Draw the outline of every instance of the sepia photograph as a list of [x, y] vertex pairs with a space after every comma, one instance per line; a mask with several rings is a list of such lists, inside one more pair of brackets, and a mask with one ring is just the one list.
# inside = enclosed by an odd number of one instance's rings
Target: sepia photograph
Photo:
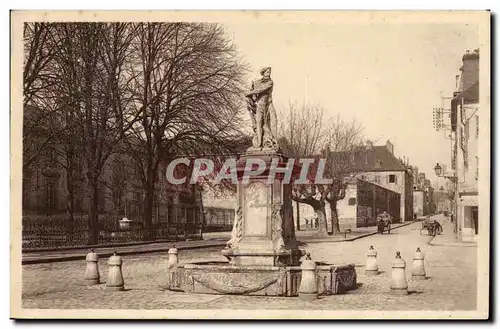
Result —
[[11, 15], [11, 213], [10, 223], [11, 319], [488, 319], [490, 315], [490, 68], [490, 11], [18, 11]]

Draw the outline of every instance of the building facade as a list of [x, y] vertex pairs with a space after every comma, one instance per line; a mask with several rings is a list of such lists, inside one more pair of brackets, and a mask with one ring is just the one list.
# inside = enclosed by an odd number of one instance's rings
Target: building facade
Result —
[[394, 218], [398, 218], [400, 214], [401, 195], [398, 193], [375, 184], [359, 179], [353, 179], [349, 181], [346, 190], [346, 195], [344, 199], [338, 201], [337, 206], [340, 230], [351, 229], [359, 227], [376, 226], [376, 216], [385, 211]]
[[425, 173], [419, 172], [417, 167], [413, 167], [414, 177], [417, 177], [414, 182], [413, 191], [413, 209], [414, 213], [418, 216], [426, 216], [431, 214], [436, 211], [435, 207], [434, 196], [434, 189], [431, 185], [430, 180], [426, 179]]
[[479, 164], [478, 142], [479, 136], [479, 118], [480, 112], [479, 89], [479, 49], [472, 51], [467, 51], [462, 58], [463, 65], [460, 69], [460, 80], [458, 88], [451, 102], [451, 106], [452, 128], [455, 134], [454, 145], [454, 150], [452, 160], [452, 168], [456, 172], [457, 186], [457, 218], [458, 232], [463, 241], [474, 241], [479, 231], [478, 190]]
[[388, 140], [385, 145], [379, 146], [375, 146], [371, 141], [367, 141], [366, 146], [360, 146], [354, 156], [351, 170], [357, 178], [382, 187], [386, 189], [400, 194], [400, 210], [398, 216], [395, 216], [395, 220], [403, 222], [413, 219], [413, 167], [409, 166], [409, 161], [400, 159], [395, 156], [393, 144]]
[[[24, 123], [37, 122], [39, 127], [30, 131], [23, 139], [23, 177], [22, 196], [23, 216], [42, 217], [57, 217], [66, 218], [69, 208], [69, 195], [71, 190], [74, 196], [74, 203], [73, 214], [77, 217], [85, 216], [89, 212], [90, 201], [86, 180], [85, 159], [76, 151], [72, 163], [72, 171], [68, 170], [67, 153], [67, 145], [60, 145], [44, 127], [51, 127], [42, 120], [47, 116], [42, 110], [28, 105], [24, 110], [23, 117]], [[144, 192], [132, 160], [126, 153], [113, 153], [107, 160], [101, 172], [99, 184], [98, 212], [100, 217], [113, 217], [116, 221], [124, 217], [137, 222], [143, 222], [144, 204]], [[167, 182], [165, 173], [168, 161], [162, 161], [159, 166], [152, 221], [156, 223], [161, 221], [180, 222], [195, 220], [195, 213], [200, 213], [201, 201], [197, 185], [186, 184], [178, 186], [171, 185]]]

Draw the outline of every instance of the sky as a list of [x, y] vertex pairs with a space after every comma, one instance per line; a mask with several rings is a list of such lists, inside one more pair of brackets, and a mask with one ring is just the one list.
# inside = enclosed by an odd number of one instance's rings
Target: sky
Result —
[[[444, 181], [437, 181], [432, 167], [438, 162], [450, 165], [450, 140], [445, 138], [445, 132], [435, 132], [432, 123], [432, 111], [434, 107], [441, 107], [441, 95], [450, 96], [455, 89], [455, 77], [459, 72], [462, 56], [467, 49], [479, 48], [477, 26], [466, 24], [400, 24], [380, 23], [376, 25], [360, 24], [351, 25], [303, 23], [273, 23], [262, 24], [240, 23], [224, 24], [226, 30], [241, 54], [252, 69], [252, 73], [257, 79], [260, 67], [271, 66], [274, 83], [273, 101], [277, 110], [283, 110], [289, 102], [320, 104], [330, 116], [339, 115], [346, 120], [355, 119], [363, 124], [365, 137], [380, 146], [389, 140], [393, 143], [396, 157], [409, 157], [410, 164], [415, 165], [433, 182], [443, 185]], [[449, 101], [445, 101], [445, 108], [449, 108]]]

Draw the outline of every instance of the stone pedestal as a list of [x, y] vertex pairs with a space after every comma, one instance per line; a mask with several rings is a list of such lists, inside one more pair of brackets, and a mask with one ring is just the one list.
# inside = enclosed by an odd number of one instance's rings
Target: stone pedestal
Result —
[[[302, 273], [299, 260], [305, 253], [298, 248], [293, 220], [292, 189], [290, 184], [283, 182], [284, 174], [279, 174], [269, 183], [268, 178], [273, 158], [278, 159], [279, 167], [285, 167], [288, 159], [281, 154], [274, 152], [255, 151], [248, 152], [237, 162], [239, 182], [237, 188], [237, 199], [238, 205], [231, 239], [222, 253], [228, 260], [228, 262], [208, 261], [185, 264], [180, 264], [167, 270], [167, 280], [166, 289], [174, 291], [182, 291], [190, 293], [273, 296], [293, 297], [298, 296]], [[317, 286], [317, 295], [340, 294], [357, 288], [355, 265], [338, 266], [330, 264], [318, 263], [314, 273]], [[251, 176], [248, 183], [241, 180], [247, 161], [251, 158], [261, 160], [267, 168], [259, 176]], [[294, 174], [299, 174], [300, 168], [295, 167]]]
[[[237, 232], [232, 234], [238, 237], [233, 237], [231, 245], [221, 252], [229, 259], [231, 264], [241, 266], [253, 266], [257, 265], [268, 266], [295, 265], [303, 254], [298, 248], [296, 241], [293, 219], [291, 185], [283, 182], [283, 174], [277, 173], [274, 180], [268, 182], [269, 174], [273, 160], [279, 163], [278, 167], [284, 167], [288, 159], [281, 154], [273, 152], [261, 152], [248, 153], [241, 157], [237, 164], [238, 170], [237, 202], [241, 210], [236, 218], [237, 224]], [[251, 176], [248, 182], [242, 179], [245, 167], [249, 160], [263, 162], [266, 167], [265, 171], [257, 176]]]

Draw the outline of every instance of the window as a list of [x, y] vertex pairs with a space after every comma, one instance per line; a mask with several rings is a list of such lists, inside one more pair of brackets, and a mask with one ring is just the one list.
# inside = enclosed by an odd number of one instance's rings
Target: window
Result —
[[348, 203], [349, 206], [354, 206], [356, 203], [356, 198], [349, 198]]
[[478, 180], [479, 172], [479, 160], [478, 156], [475, 156], [476, 160], [476, 166], [475, 179]]
[[476, 139], [480, 138], [479, 137], [479, 116], [477, 115], [475, 116], [476, 120]]
[[390, 175], [389, 176], [389, 183], [396, 183], [396, 175], [392, 174]]
[[381, 166], [381, 161], [380, 160], [376, 160], [375, 164], [375, 168], [380, 168]]
[[380, 176], [379, 175], [375, 175], [374, 177], [374, 181], [377, 183], [380, 183]]

